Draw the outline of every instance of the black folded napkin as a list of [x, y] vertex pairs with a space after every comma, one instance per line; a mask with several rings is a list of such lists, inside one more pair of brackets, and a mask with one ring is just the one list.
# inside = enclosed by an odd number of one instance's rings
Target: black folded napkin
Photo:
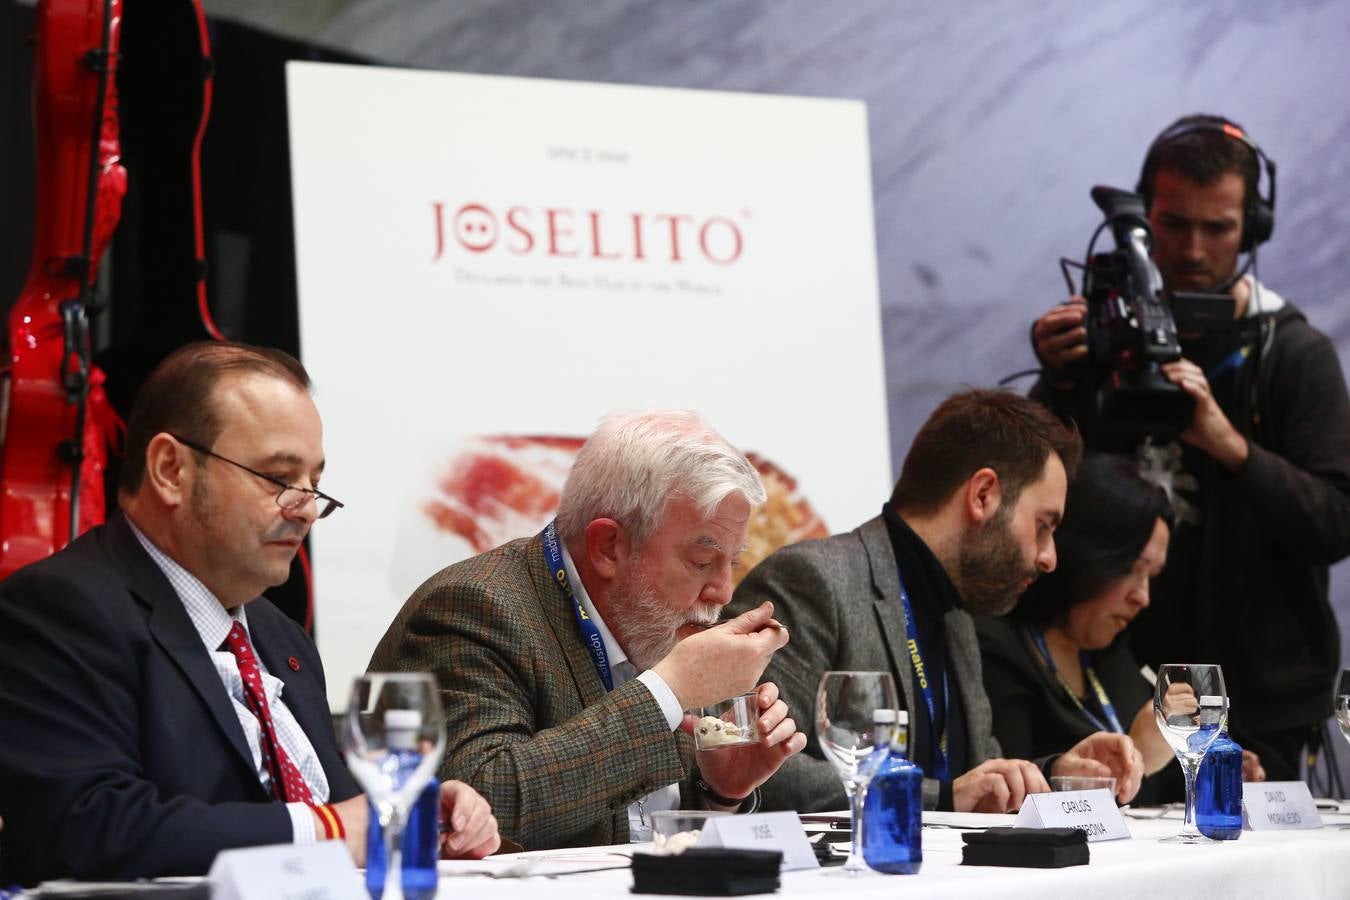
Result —
[[691, 848], [680, 854], [665, 856], [639, 852], [633, 854], [632, 872], [634, 876], [633, 893], [648, 893], [727, 896], [775, 892], [779, 887], [779, 875], [783, 854], [778, 851], [740, 850], [709, 848]]
[[969, 831], [961, 833], [964, 843], [962, 865], [973, 865], [1052, 868], [1088, 864], [1089, 856], [1086, 833], [1079, 829], [1069, 828], [1020, 828], [998, 827], [979, 831]]

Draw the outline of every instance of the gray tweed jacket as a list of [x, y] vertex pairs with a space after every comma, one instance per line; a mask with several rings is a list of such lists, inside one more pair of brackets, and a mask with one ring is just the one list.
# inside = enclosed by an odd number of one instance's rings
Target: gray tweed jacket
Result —
[[447, 720], [447, 750], [438, 775], [470, 782], [490, 802], [502, 833], [529, 849], [616, 844], [629, 841], [627, 806], [637, 798], [679, 781], [684, 799], [691, 797], [692, 741], [683, 731], [671, 732], [658, 703], [644, 684], [634, 679], [606, 694], [579, 630], [572, 607], [551, 579], [538, 536], [515, 541], [444, 569], [421, 586], [407, 602], [375, 650], [369, 666], [372, 671], [427, 671], [438, 678]]
[[[768, 599], [774, 603], [776, 617], [790, 628], [790, 642], [775, 654], [763, 677], [777, 684], [799, 728], [810, 736], [806, 751], [789, 759], [762, 789], [764, 808], [805, 812], [848, 808], [842, 785], [832, 766], [825, 761], [814, 732], [815, 700], [820, 675], [827, 670], [890, 671], [903, 694], [905, 709], [916, 710], [912, 667], [908, 658], [896, 560], [885, 521], [880, 515], [847, 534], [782, 547], [755, 567], [739, 585], [726, 615], [738, 614]], [[968, 760], [953, 760], [953, 774], [958, 774], [1001, 753], [992, 731], [991, 710], [983, 685], [979, 647], [971, 616], [956, 608], [944, 615], [950, 673], [960, 691], [968, 738]], [[924, 806], [937, 807], [939, 782], [924, 779]], [[929, 741], [928, 734], [913, 729], [910, 744]]]

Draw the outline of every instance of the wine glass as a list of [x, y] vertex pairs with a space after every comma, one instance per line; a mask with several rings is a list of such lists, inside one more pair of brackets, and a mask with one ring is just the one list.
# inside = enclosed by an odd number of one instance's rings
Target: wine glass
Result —
[[1343, 736], [1350, 742], [1350, 669], [1343, 669], [1339, 676], [1334, 701], [1334, 706], [1336, 718]]
[[[1338, 678], [1333, 698], [1334, 708], [1334, 713], [1343, 737], [1350, 743], [1350, 669], [1342, 669]], [[1350, 825], [1340, 825], [1339, 830], [1350, 830]]]
[[1221, 666], [1212, 664], [1166, 664], [1160, 668], [1156, 684], [1154, 703], [1155, 717], [1161, 733], [1176, 755], [1185, 775], [1186, 796], [1185, 817], [1181, 831], [1176, 835], [1160, 840], [1170, 843], [1198, 844], [1219, 843], [1199, 833], [1194, 823], [1194, 798], [1196, 774], [1203, 757], [1227, 722], [1227, 697]]
[[382, 900], [403, 900], [401, 862], [402, 837], [411, 807], [438, 765], [445, 748], [444, 716], [435, 679], [427, 673], [368, 673], [355, 679], [345, 721], [343, 744], [348, 766], [375, 806], [385, 844], [386, 876]]
[[862, 854], [862, 816], [867, 784], [872, 774], [871, 767], [862, 764], [874, 751], [875, 712], [879, 709], [894, 710], [898, 708], [896, 689], [891, 675], [886, 672], [829, 671], [822, 674], [816, 697], [816, 732], [823, 754], [833, 765], [851, 802], [852, 820], [852, 838], [850, 852], [843, 870], [851, 876], [856, 876], [867, 870]]

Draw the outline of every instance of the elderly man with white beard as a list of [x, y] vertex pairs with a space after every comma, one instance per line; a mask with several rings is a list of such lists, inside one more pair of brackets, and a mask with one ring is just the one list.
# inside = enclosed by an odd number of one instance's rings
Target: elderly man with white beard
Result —
[[[529, 849], [610, 844], [649, 838], [651, 812], [671, 808], [751, 809], [759, 786], [806, 743], [773, 683], [756, 684], [773, 654], [789, 640], [768, 602], [712, 628], [732, 593], [732, 572], [746, 542], [751, 513], [766, 497], [752, 464], [696, 414], [685, 412], [620, 413], [606, 418], [581, 449], [562, 491], [557, 517], [540, 535], [515, 541], [442, 570], [415, 591], [375, 651], [370, 669], [430, 671], [440, 680], [447, 717], [447, 750], [440, 775], [469, 782], [490, 801], [502, 833]], [[706, 706], [755, 689], [762, 742], [701, 753], [695, 764], [688, 709]]]

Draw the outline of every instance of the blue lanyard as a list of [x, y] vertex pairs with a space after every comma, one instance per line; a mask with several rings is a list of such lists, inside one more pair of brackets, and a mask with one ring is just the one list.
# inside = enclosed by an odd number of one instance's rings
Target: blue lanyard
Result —
[[1247, 359], [1252, 349], [1251, 345], [1245, 345], [1232, 353], [1205, 373], [1208, 381], [1212, 382], [1231, 371], [1237, 370]]
[[1078, 708], [1099, 731], [1112, 731], [1116, 733], [1125, 733], [1120, 721], [1108, 696], [1085, 652], [1080, 651], [1080, 661], [1085, 677], [1092, 689], [1099, 707], [1107, 720], [1106, 725], [1082, 704], [1081, 700], [1070, 687], [1059, 672], [1051, 656], [1043, 631], [1040, 627], [1027, 625], [1027, 633], [1042, 657], [1049, 671], [1056, 679], [1065, 692]]
[[[928, 710], [930, 723], [935, 732], [937, 726], [936, 709], [932, 689], [929, 684], [918, 639], [916, 622], [909, 597], [905, 588], [902, 574], [897, 567], [907, 638], [907, 647], [915, 675], [916, 684], [922, 692]], [[932, 777], [939, 781], [947, 781], [949, 776], [949, 752], [948, 743], [950, 700], [950, 689], [945, 666], [942, 674], [944, 693], [944, 714], [942, 731], [933, 748], [934, 759]]]
[[604, 642], [597, 627], [573, 592], [567, 576], [561, 545], [556, 536], [556, 521], [550, 521], [541, 534], [543, 548], [553, 579], [567, 599], [572, 603], [578, 623], [591, 653], [596, 670], [607, 692], [613, 690], [613, 681]]

